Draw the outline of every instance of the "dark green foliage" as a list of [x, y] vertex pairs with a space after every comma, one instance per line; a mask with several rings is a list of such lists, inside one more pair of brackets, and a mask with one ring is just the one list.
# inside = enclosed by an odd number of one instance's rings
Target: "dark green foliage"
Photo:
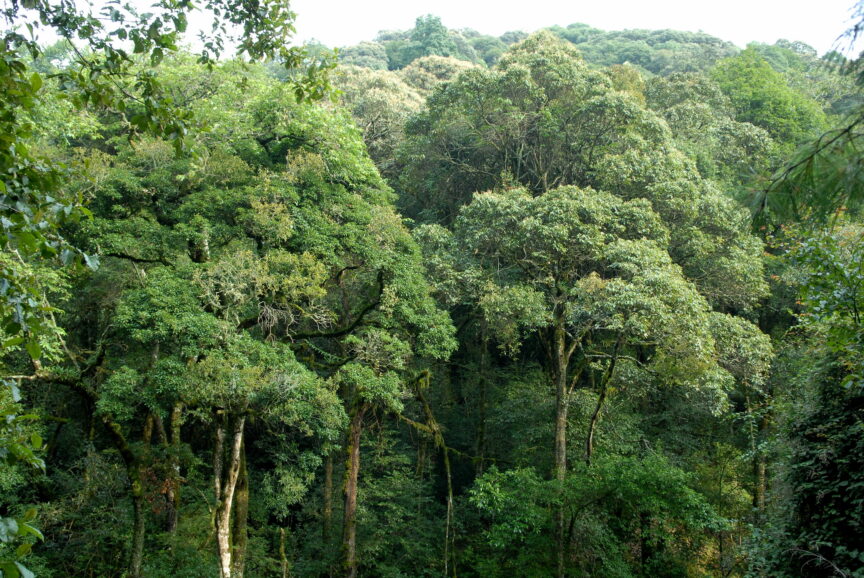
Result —
[[[734, 195], [765, 178], [770, 167], [856, 97], [850, 86], [800, 44], [755, 45], [744, 52], [702, 33], [597, 30], [581, 23], [532, 35], [448, 30], [436, 16], [420, 17], [411, 31], [381, 33], [376, 41], [345, 48], [334, 103], [310, 104], [327, 50], [319, 44], [281, 54], [290, 69], [211, 60], [220, 39], [207, 46], [208, 68], [173, 50], [173, 28], [182, 26], [185, 6], [169, 4], [154, 33], [131, 41], [137, 56], [111, 52], [100, 22], [76, 19], [68, 28], [97, 50], [79, 55], [96, 78], [83, 75], [67, 45], [54, 47], [8, 74], [10, 133], [32, 162], [35, 195], [53, 195], [43, 209], [5, 223], [6, 317], [2, 333], [6, 382], [0, 433], [0, 571], [28, 576], [21, 563], [45, 576], [354, 576], [701, 576], [861, 574], [862, 475], [861, 236], [854, 202], [838, 220], [847, 228], [764, 249]], [[794, 201], [801, 216], [856, 198], [856, 116], [788, 173], [806, 176], [810, 199]], [[241, 47], [253, 55], [265, 55], [293, 17], [283, 6], [267, 6], [249, 20], [250, 30], [277, 27]], [[57, 73], [78, 107], [58, 96]], [[91, 268], [63, 269], [78, 254]], [[154, 102], [122, 99], [120, 88]], [[133, 21], [118, 7], [127, 38]]]
[[784, 565], [789, 573], [804, 576], [822, 576], [828, 567], [825, 561], [853, 576], [859, 575], [864, 561], [864, 542], [861, 530], [864, 525], [864, 474], [860, 466], [864, 457], [864, 398], [859, 387], [845, 388], [841, 385], [847, 380], [842, 369], [828, 367], [825, 374], [818, 377], [825, 382], [812, 400], [814, 410], [803, 415], [791, 425], [789, 436], [794, 444], [790, 459], [788, 482], [794, 490], [794, 496], [790, 505], [794, 513], [789, 529], [792, 534], [790, 542], [795, 545]]
[[786, 353], [777, 368], [778, 379], [785, 379], [785, 391], [779, 396], [782, 424], [775, 446], [778, 469], [773, 506], [765, 523], [754, 535], [751, 547], [753, 572], [771, 575], [816, 577], [844, 573], [849, 576], [859, 576], [862, 566], [861, 517], [864, 489], [860, 465], [864, 455], [864, 433], [861, 428], [863, 404], [860, 387], [842, 387], [849, 373], [835, 355], [825, 350], [819, 338], [789, 338], [785, 344]]
[[660, 456], [650, 454], [642, 457], [609, 457], [601, 459], [590, 468], [578, 467], [571, 473], [560, 498], [554, 481], [545, 481], [532, 469], [499, 470], [494, 467], [478, 478], [469, 493], [469, 503], [476, 511], [478, 528], [471, 532], [476, 541], [471, 550], [475, 557], [472, 576], [507, 576], [517, 572], [527, 576], [549, 576], [555, 566], [543, 544], [549, 542], [552, 522], [549, 510], [562, 498], [567, 509], [570, 540], [568, 547], [569, 576], [686, 576], [691, 572], [693, 556], [702, 545], [694, 538], [701, 530], [721, 528], [725, 523], [691, 487], [692, 478]]
[[834, 571], [850, 576], [860, 576], [862, 544], [860, 540], [864, 499], [864, 479], [860, 465], [864, 452], [861, 340], [862, 333], [858, 310], [861, 299], [861, 230], [859, 226], [846, 226], [833, 232], [791, 235], [786, 247], [792, 267], [784, 275], [799, 291], [799, 329], [785, 339], [785, 354], [778, 360], [776, 375], [782, 426], [774, 443], [779, 466], [775, 489], [775, 500], [766, 525], [756, 534], [754, 542], [754, 567], [768, 573], [786, 576], [824, 576]]
[[470, 62], [477, 62], [481, 60], [471, 43], [460, 33], [456, 31], [448, 30], [442, 23], [439, 17], [430, 14], [417, 18], [414, 28], [408, 31], [400, 32], [381, 32], [376, 41], [385, 47], [390, 70], [399, 70], [407, 66], [417, 59], [426, 56], [436, 56], [453, 57]]

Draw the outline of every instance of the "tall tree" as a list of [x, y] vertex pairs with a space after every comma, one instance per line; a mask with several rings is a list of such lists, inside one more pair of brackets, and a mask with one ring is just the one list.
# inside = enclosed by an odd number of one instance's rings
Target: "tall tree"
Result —
[[821, 107], [812, 99], [790, 87], [784, 78], [769, 65], [755, 48], [748, 48], [737, 55], [719, 62], [711, 72], [712, 77], [729, 98], [736, 112], [737, 120], [751, 123], [767, 130], [786, 152], [790, 152], [805, 140], [813, 137], [826, 128], [826, 119]]
[[[718, 353], [710, 328], [714, 314], [696, 286], [685, 278], [668, 253], [669, 234], [662, 221], [644, 198], [624, 201], [612, 194], [565, 186], [533, 198], [526, 190], [479, 194], [459, 214], [451, 240], [443, 228], [432, 226], [417, 233], [451, 248], [454, 263], [461, 263], [466, 278], [473, 280], [474, 299], [502, 348], [515, 352], [527, 339], [537, 339], [544, 354], [544, 369], [555, 396], [553, 478], [563, 485], [568, 473], [568, 413], [575, 390], [591, 391], [595, 406], [586, 424], [582, 456], [589, 465], [594, 454], [594, 434], [612, 386], [626, 389], [621, 373], [633, 384], [643, 381], [722, 389], [731, 378], [718, 364]], [[554, 523], [558, 555], [558, 575], [564, 576], [566, 565], [566, 521], [563, 503]], [[758, 330], [750, 324], [750, 332], [758, 335]]]

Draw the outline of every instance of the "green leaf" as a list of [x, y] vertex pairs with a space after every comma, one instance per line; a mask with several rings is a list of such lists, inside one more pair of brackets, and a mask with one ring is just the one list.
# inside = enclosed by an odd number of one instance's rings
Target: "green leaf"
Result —
[[31, 445], [36, 449], [41, 449], [43, 442], [43, 440], [39, 434], [34, 432], [30, 437]]
[[36, 340], [31, 340], [26, 343], [25, 348], [28, 353], [33, 360], [38, 360], [41, 356], [41, 347]]
[[4, 542], [6, 543], [10, 542], [18, 535], [19, 527], [17, 521], [13, 518], [0, 518], [0, 542]]
[[151, 65], [156, 66], [162, 61], [164, 57], [164, 53], [162, 48], [156, 47], [151, 54]]
[[21, 575], [20, 571], [16, 563], [8, 562], [0, 562], [0, 572], [2, 572], [2, 578], [19, 578]]
[[43, 81], [41, 77], [38, 73], [34, 73], [30, 78], [30, 83], [32, 88], [35, 93], [43, 86]]
[[98, 255], [92, 255], [84, 254], [84, 258], [87, 265], [90, 269], [96, 271], [99, 267], [100, 261]]
[[15, 565], [20, 573], [20, 578], [35, 578], [35, 574], [20, 563], [15, 561]]
[[2, 345], [0, 345], [0, 349], [5, 349], [16, 346], [20, 344], [24, 341], [24, 337], [20, 336], [15, 337], [11, 338], [2, 342]]
[[22, 523], [19, 528], [19, 535], [30, 535], [34, 536], [40, 540], [44, 540], [44, 536], [41, 531], [27, 523]]

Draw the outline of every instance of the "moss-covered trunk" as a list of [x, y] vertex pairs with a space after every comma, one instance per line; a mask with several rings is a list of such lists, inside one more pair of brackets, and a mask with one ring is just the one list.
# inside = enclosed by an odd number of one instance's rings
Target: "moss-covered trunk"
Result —
[[343, 566], [345, 578], [356, 578], [357, 574], [356, 541], [356, 519], [358, 484], [360, 461], [360, 446], [364, 417], [369, 405], [361, 402], [352, 412], [346, 447], [347, 458], [346, 465], [344, 491], [345, 502], [343, 530]]

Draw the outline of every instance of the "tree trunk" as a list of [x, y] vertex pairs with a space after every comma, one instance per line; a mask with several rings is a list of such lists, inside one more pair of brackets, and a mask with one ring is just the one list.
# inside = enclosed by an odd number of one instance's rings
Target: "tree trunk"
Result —
[[754, 453], [754, 465], [755, 489], [754, 493], [753, 504], [758, 522], [764, 513], [767, 487], [767, 461], [765, 453], [758, 445], [764, 438], [769, 425], [769, 419], [768, 408], [763, 406], [761, 409], [763, 413], [759, 420], [756, 444], [753, 449]]
[[176, 403], [172, 409], [170, 424], [170, 433], [171, 455], [170, 459], [171, 477], [166, 495], [167, 506], [166, 529], [167, 533], [175, 533], [177, 528], [179, 515], [180, 499], [180, 486], [181, 482], [180, 469], [179, 454], [181, 439], [181, 422], [183, 406], [181, 403]]
[[233, 547], [232, 556], [232, 578], [243, 578], [248, 537], [247, 527], [249, 503], [249, 488], [245, 452], [245, 442], [241, 445], [240, 464], [240, 470], [235, 493], [232, 532]]
[[[754, 409], [749, 393], [745, 396], [746, 408], [750, 425], [750, 441], [752, 460], [753, 483], [752, 502], [754, 514], [754, 522], [758, 522], [764, 510], [765, 505], [766, 479], [766, 460], [763, 452], [759, 446], [768, 425], [768, 417], [766, 408], [758, 405]], [[762, 410], [762, 415], [757, 418], [754, 414], [754, 410]]]
[[[142, 576], [141, 571], [143, 563], [143, 558], [145, 535], [145, 511], [143, 493], [134, 489], [132, 490], [133, 508], [133, 523], [132, 548], [130, 560], [129, 578], [139, 578]], [[140, 479], [136, 482], [140, 487]]]
[[488, 364], [488, 340], [484, 335], [480, 343], [481, 351], [480, 349], [479, 370], [480, 370], [479, 383], [480, 390], [479, 392], [478, 423], [476, 447], [475, 451], [477, 458], [475, 475], [479, 477], [485, 471], [486, 439], [487, 390], [488, 388], [487, 380]]
[[[214, 513], [214, 523], [217, 541], [221, 578], [232, 578], [232, 531], [231, 517], [234, 499], [241, 468], [241, 457], [245, 420], [245, 415], [236, 415], [230, 420], [226, 419], [226, 415], [222, 414], [217, 417], [216, 434], [214, 448], [214, 491], [216, 499], [216, 505]], [[232, 428], [229, 448], [226, 456], [226, 421], [231, 421]]]
[[[593, 440], [600, 414], [606, 399], [608, 391], [608, 385], [614, 373], [617, 362], [619, 351], [621, 347], [623, 338], [619, 338], [614, 347], [608, 367], [601, 377], [600, 391], [595, 409], [590, 419], [586, 443], [586, 464], [590, 467], [593, 451]], [[593, 387], [593, 373], [591, 377]]]
[[368, 404], [362, 403], [359, 407], [355, 407], [351, 416], [346, 451], [347, 455], [344, 490], [345, 500], [343, 534], [343, 561], [344, 577], [349, 578], [356, 578], [357, 574], [356, 543], [356, 515], [358, 482], [360, 463], [360, 445], [364, 415], [368, 408]]
[[760, 453], [756, 458], [755, 470], [756, 480], [756, 484], [754, 500], [754, 505], [757, 511], [757, 515], [761, 516], [761, 515], [765, 508], [766, 482], [766, 461], [765, 456]]
[[[555, 479], [559, 484], [558, 492], [563, 494], [563, 484], [565, 480], [567, 468], [567, 424], [569, 405], [568, 379], [568, 358], [566, 348], [566, 333], [564, 325], [563, 315], [558, 315], [551, 344], [551, 360], [553, 364], [553, 376], [556, 393], [556, 407], [554, 437], [554, 459], [553, 474]], [[560, 503], [555, 513], [555, 545], [557, 556], [557, 578], [563, 578], [565, 574], [566, 530], [566, 519], [565, 507], [562, 494]]]
[[593, 450], [593, 445], [594, 435], [601, 411], [605, 401], [607, 393], [607, 383], [604, 379], [595, 409], [590, 418], [588, 432], [586, 439], [586, 449], [585, 447], [586, 464], [590, 467]]
[[328, 452], [325, 461], [325, 472], [323, 492], [322, 525], [322, 538], [325, 549], [330, 542], [333, 512], [333, 472], [334, 462], [332, 452]]
[[129, 568], [128, 574], [129, 578], [141, 578], [146, 525], [143, 482], [141, 478], [139, 461], [130, 448], [119, 424], [107, 418], [103, 418], [104, 423], [107, 428], [118, 451], [123, 459], [129, 481], [130, 496], [133, 504], [133, 526]]
[[279, 532], [280, 532], [279, 549], [280, 562], [282, 578], [290, 578], [290, 568], [286, 553], [285, 542], [286, 544], [285, 529], [280, 527]]

